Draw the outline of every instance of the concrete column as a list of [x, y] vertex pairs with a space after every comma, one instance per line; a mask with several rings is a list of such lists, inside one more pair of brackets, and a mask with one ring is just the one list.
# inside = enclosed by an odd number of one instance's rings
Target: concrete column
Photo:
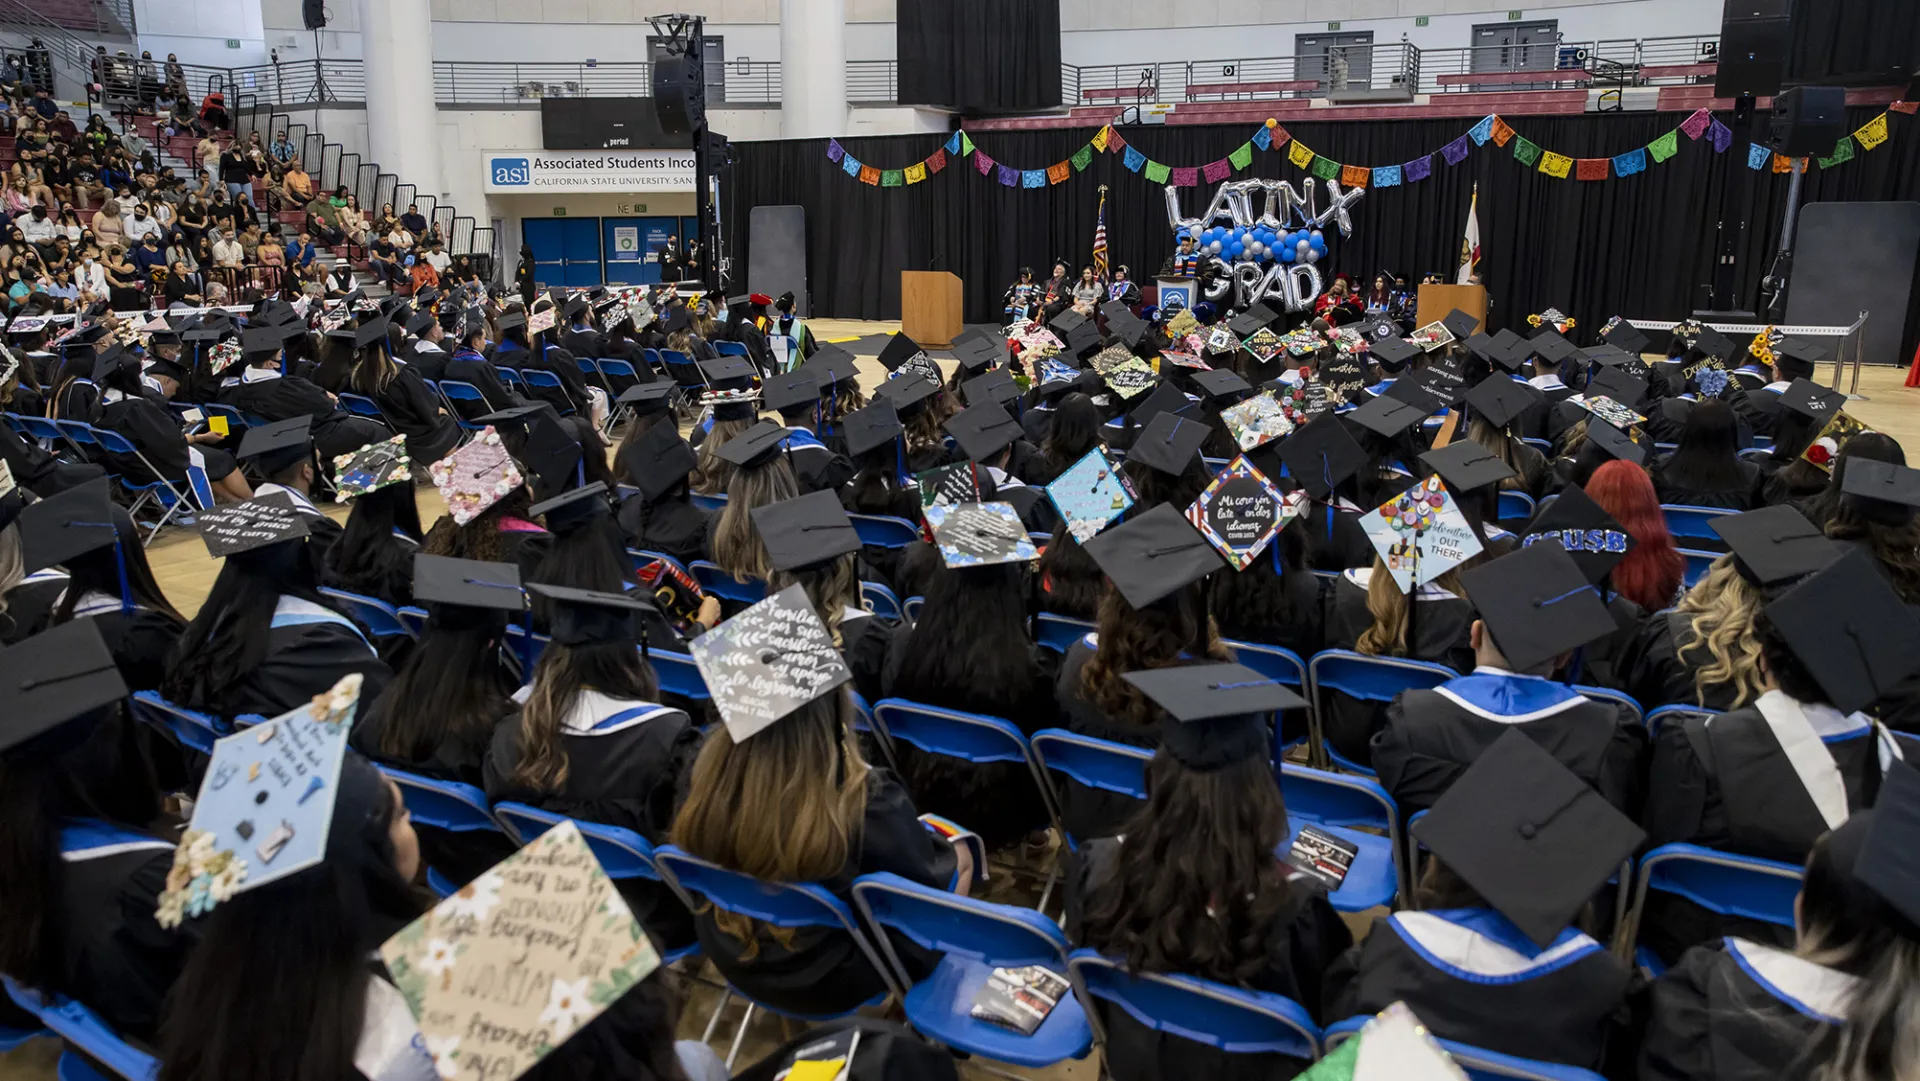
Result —
[[847, 115], [845, 40], [845, 0], [781, 0], [782, 137], [790, 139], [835, 137], [847, 134]]
[[[437, 114], [430, 61], [432, 34], [429, 0], [357, 0], [360, 19], [370, 155], [383, 172], [395, 174], [402, 184], [414, 184], [420, 193], [437, 196], [447, 189], [441, 169], [436, 123]], [[365, 209], [376, 214], [378, 206]]]

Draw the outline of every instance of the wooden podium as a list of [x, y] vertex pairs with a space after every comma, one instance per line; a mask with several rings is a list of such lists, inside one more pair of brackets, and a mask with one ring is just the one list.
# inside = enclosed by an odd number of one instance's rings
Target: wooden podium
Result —
[[902, 332], [924, 348], [947, 348], [962, 329], [962, 282], [955, 274], [939, 271], [902, 271], [901, 276]]
[[1416, 317], [1417, 325], [1424, 326], [1443, 319], [1453, 310], [1457, 309], [1475, 317], [1482, 324], [1475, 329], [1484, 331], [1487, 308], [1486, 289], [1479, 285], [1446, 285], [1424, 284], [1418, 287]]

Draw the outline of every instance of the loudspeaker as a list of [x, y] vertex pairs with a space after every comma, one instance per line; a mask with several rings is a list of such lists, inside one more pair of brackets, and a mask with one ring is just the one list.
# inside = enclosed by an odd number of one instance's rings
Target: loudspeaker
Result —
[[688, 133], [705, 124], [705, 93], [695, 66], [697, 61], [688, 55], [674, 55], [658, 59], [652, 65], [652, 87], [656, 113], [663, 131], [672, 134]]
[[1793, 87], [1774, 99], [1770, 146], [1778, 152], [1789, 157], [1817, 156], [1831, 154], [1836, 143], [1846, 133], [1845, 96], [1844, 87]]
[[1790, 37], [1790, 19], [1784, 15], [1774, 17], [1730, 19], [1723, 24], [1717, 59], [1714, 92], [1716, 97], [1769, 96], [1779, 94]]
[[316, 30], [323, 29], [327, 24], [327, 15], [323, 0], [303, 0], [303, 17], [305, 29]]

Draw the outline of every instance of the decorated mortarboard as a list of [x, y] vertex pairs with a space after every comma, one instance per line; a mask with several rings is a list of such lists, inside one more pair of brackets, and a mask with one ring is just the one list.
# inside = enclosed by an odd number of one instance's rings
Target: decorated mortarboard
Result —
[[1483, 321], [1479, 318], [1456, 308], [1443, 317], [1440, 321], [1455, 341], [1464, 341], [1474, 334]]
[[[1417, 387], [1410, 387], [1398, 397], [1383, 393], [1372, 398], [1347, 415], [1351, 421], [1383, 437], [1391, 438], [1418, 424], [1438, 408], [1438, 403]], [[1401, 400], [1406, 395], [1415, 396], [1413, 401]]]
[[524, 483], [525, 478], [498, 432], [490, 425], [476, 439], [431, 465], [430, 470], [433, 481], [445, 501], [449, 514], [458, 526], [465, 526]]
[[783, 426], [771, 420], [762, 420], [730, 439], [715, 452], [716, 458], [735, 466], [745, 468], [756, 467], [766, 462], [781, 451], [789, 433]]
[[1271, 362], [1288, 351], [1287, 340], [1270, 328], [1263, 327], [1256, 330], [1241, 341], [1241, 347], [1263, 364]]
[[775, 571], [790, 571], [826, 562], [861, 549], [861, 540], [845, 510], [834, 492], [827, 489], [753, 509], [750, 516]]
[[1273, 440], [1291, 435], [1295, 431], [1296, 422], [1273, 392], [1267, 391], [1220, 411], [1220, 420], [1242, 451], [1254, 449]]
[[1920, 471], [1903, 465], [1857, 456], [1849, 460], [1841, 486], [1844, 495], [1912, 508], [1920, 508]]
[[1648, 392], [1648, 381], [1628, 373], [1621, 367], [1602, 365], [1592, 372], [1586, 394], [1589, 399], [1599, 396], [1603, 396], [1623, 405], [1630, 407], [1646, 399]]
[[1835, 411], [1826, 421], [1816, 438], [1810, 442], [1800, 457], [1824, 471], [1830, 473], [1841, 451], [1855, 438], [1870, 431], [1863, 423], [1844, 411]]
[[1139, 360], [1130, 351], [1116, 343], [1107, 347], [1088, 359], [1088, 366], [1102, 375], [1129, 362]]
[[1284, 494], [1242, 454], [1221, 471], [1186, 511], [1188, 520], [1237, 572], [1246, 569], [1277, 536], [1286, 523], [1306, 510], [1309, 500], [1303, 490]]
[[913, 482], [919, 493], [921, 509], [937, 506], [949, 506], [980, 501], [979, 467], [971, 460], [951, 463], [914, 474]]
[[672, 408], [676, 387], [668, 380], [655, 380], [650, 382], [636, 384], [623, 391], [616, 400], [618, 404], [628, 407], [636, 417], [666, 412]]
[[1847, 399], [1845, 394], [1820, 386], [1809, 379], [1802, 377], [1793, 380], [1778, 396], [1782, 407], [1810, 420], [1824, 424], [1844, 407]]
[[820, 397], [820, 386], [812, 375], [799, 371], [771, 377], [763, 385], [763, 400], [768, 407], [777, 411], [789, 411], [816, 406]]
[[397, 436], [391, 439], [363, 446], [352, 452], [334, 457], [335, 472], [336, 502], [344, 502], [394, 484], [411, 482], [410, 459], [406, 449], [404, 437]]
[[1424, 452], [1418, 459], [1422, 466], [1439, 474], [1453, 492], [1464, 492], [1498, 483], [1517, 474], [1513, 467], [1470, 439], [1459, 439], [1440, 449]]
[[1399, 590], [1405, 593], [1430, 582], [1481, 552], [1482, 543], [1439, 476], [1429, 476], [1361, 517], [1361, 525]]
[[1739, 514], [1721, 515], [1709, 520], [1708, 525], [1728, 546], [1743, 574], [1756, 585], [1767, 586], [1812, 574], [1837, 560], [1843, 549], [1792, 506], [1781, 504]]
[[690, 643], [689, 649], [731, 739], [739, 744], [852, 679], [852, 674], [803, 588], [797, 583], [754, 604]]
[[1096, 535], [1110, 522], [1133, 505], [1134, 495], [1130, 484], [1103, 448], [1095, 447], [1046, 487], [1047, 494], [1075, 539], [1083, 544]]
[[254, 461], [263, 474], [271, 476], [282, 472], [309, 458], [313, 450], [311, 431], [312, 416], [304, 415], [249, 428], [242, 437], [236, 453], [237, 458]]
[[1437, 321], [1415, 329], [1406, 337], [1408, 342], [1426, 352], [1432, 352], [1452, 343], [1457, 339], [1444, 321]]
[[1284, 685], [1238, 663], [1183, 665], [1125, 673], [1122, 677], [1166, 713], [1160, 727], [1161, 747], [1189, 770], [1208, 771], [1255, 759], [1263, 759], [1272, 752], [1268, 715], [1305, 706], [1305, 700]]
[[1370, 456], [1348, 430], [1342, 418], [1329, 411], [1300, 427], [1280, 444], [1279, 456], [1289, 475], [1295, 479], [1317, 500], [1329, 500], [1335, 487], [1354, 474], [1369, 462]]
[[1167, 321], [1165, 328], [1170, 337], [1181, 338], [1193, 333], [1201, 326], [1199, 320], [1190, 308], [1182, 308]]
[[1038, 558], [1038, 552], [1014, 508], [1005, 502], [969, 502], [947, 505], [928, 505], [923, 511], [945, 565], [954, 568], [1032, 561]]
[[604, 482], [596, 481], [564, 492], [529, 507], [529, 516], [543, 519], [549, 531], [555, 534], [568, 534], [610, 515], [607, 486]]
[[[78, 556], [116, 544], [118, 536], [109, 484], [107, 478], [97, 478], [28, 505], [18, 511], [17, 523], [21, 545], [22, 570], [29, 574], [64, 563]], [[6, 482], [13, 484], [10, 470]]]
[[1587, 443], [1598, 448], [1612, 458], [1638, 465], [1643, 464], [1647, 457], [1647, 449], [1627, 432], [1610, 423], [1596, 412], [1588, 421], [1586, 433]]
[[1512, 726], [1461, 774], [1413, 829], [1415, 837], [1539, 948], [1548, 947], [1571, 925], [1580, 910], [1647, 837], [1637, 825], [1527, 734]]
[[479, 418], [477, 422], [494, 425], [500, 432], [503, 442], [519, 463], [536, 478], [547, 492], [558, 492], [571, 486], [584, 451], [550, 404], [537, 403], [529, 406], [513, 408]]
[[198, 917], [242, 892], [283, 879], [320, 864], [325, 856], [350, 730], [364, 679], [355, 672], [342, 677], [330, 690], [276, 717], [217, 740], [212, 748], [190, 821], [176, 850], [167, 888], [159, 895], [155, 921], [163, 928], [177, 927], [188, 917]]
[[[1788, 648], [1819, 684], [1831, 704], [1843, 714], [1864, 709], [1888, 696], [1896, 686], [1920, 669], [1920, 622], [1865, 551], [1850, 548], [1838, 559], [1791, 587], [1765, 607], [1766, 618], [1786, 641]], [[1847, 468], [1850, 480], [1854, 462]]]
[[1019, 398], [1023, 392], [1009, 369], [999, 368], [963, 382], [962, 389], [967, 401], [974, 405], [991, 402], [1003, 405]]
[[1012, 417], [1003, 406], [991, 401], [982, 401], [956, 414], [945, 422], [945, 429], [969, 458], [978, 461], [986, 460], [1022, 437], [1023, 430], [1019, 422]]
[[306, 517], [284, 493], [269, 493], [241, 503], [225, 504], [201, 513], [197, 519], [202, 539], [210, 556], [217, 559], [307, 537], [311, 531]]
[[642, 590], [629, 593], [612, 593], [534, 582], [525, 584], [528, 591], [550, 602], [552, 642], [565, 646], [590, 645], [605, 642], [640, 642], [645, 635], [639, 616], [655, 609]]
[[1160, 380], [1147, 362], [1136, 357], [1129, 356], [1127, 360], [1101, 373], [1105, 384], [1123, 402], [1140, 396], [1154, 387]]
[[1545, 394], [1537, 388], [1501, 373], [1496, 372], [1474, 386], [1465, 397], [1465, 402], [1477, 414], [1496, 427], [1505, 429], [1528, 410], [1545, 402]]
[[680, 483], [698, 466], [698, 456], [673, 425], [663, 423], [655, 425], [621, 451], [621, 460], [644, 499], [653, 500]]
[[1138, 610], [1202, 579], [1227, 565], [1212, 544], [1174, 507], [1163, 502], [1082, 544], [1128, 604]]
[[1645, 423], [1646, 417], [1631, 408], [1631, 403], [1625, 403], [1605, 393], [1575, 394], [1566, 400], [1583, 409], [1599, 420], [1618, 428], [1629, 428]]
[[941, 390], [940, 384], [915, 373], [907, 372], [885, 381], [875, 391], [875, 397], [887, 401], [903, 414], [921, 406]]
[[1421, 354], [1419, 347], [1402, 338], [1390, 336], [1372, 341], [1369, 348], [1370, 356], [1386, 371], [1399, 371]]
[[527, 332], [530, 337], [551, 329], [558, 323], [555, 308], [549, 307], [527, 316], [525, 325]]
[[416, 553], [414, 558], [412, 596], [417, 603], [512, 612], [524, 611], [527, 607], [517, 566], [511, 563], [489, 562]]
[[40, 316], [16, 316], [8, 323], [8, 334], [13, 335], [25, 335], [35, 333], [44, 329], [51, 324], [51, 319]]
[[1523, 548], [1545, 543], [1559, 546], [1569, 554], [1590, 583], [1598, 584], [1638, 543], [1623, 526], [1578, 486], [1570, 485], [1543, 508], [1520, 541]]
[[1436, 355], [1428, 367], [1401, 376], [1381, 395], [1416, 405], [1430, 405], [1431, 409], [1459, 404], [1467, 390], [1462, 372], [1464, 358], [1456, 356]]
[[1645, 352], [1651, 343], [1647, 336], [1631, 323], [1615, 316], [1601, 332], [1601, 336], [1607, 343], [1635, 356]]
[[1227, 324], [1216, 324], [1206, 334], [1204, 340], [1207, 352], [1219, 354], [1230, 354], [1240, 349], [1240, 339]]
[[897, 333], [889, 338], [878, 357], [879, 362], [890, 372], [896, 371], [918, 356], [924, 356], [924, 349], [915, 341], [903, 333]]
[[0, 698], [8, 704], [0, 719], [0, 751], [11, 751], [74, 720], [85, 718], [93, 711], [126, 699], [129, 692], [94, 619], [74, 619], [31, 636], [0, 651]]
[[1195, 462], [1211, 428], [1202, 421], [1184, 418], [1172, 413], [1162, 413], [1143, 428], [1127, 450], [1127, 460], [1147, 466], [1170, 476], [1181, 476]]

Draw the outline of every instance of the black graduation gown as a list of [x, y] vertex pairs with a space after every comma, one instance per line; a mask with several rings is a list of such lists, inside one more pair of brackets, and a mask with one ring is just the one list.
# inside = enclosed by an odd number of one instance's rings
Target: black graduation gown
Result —
[[1684, 488], [1668, 481], [1663, 474], [1662, 463], [1656, 464], [1652, 471], [1652, 478], [1658, 498], [1663, 505], [1697, 506], [1729, 509], [1735, 511], [1746, 511], [1762, 505], [1762, 487], [1764, 479], [1759, 468], [1751, 462], [1737, 461], [1740, 481], [1729, 487], [1711, 490]]
[[353, 451], [364, 445], [391, 437], [384, 426], [365, 418], [356, 418], [339, 409], [320, 387], [299, 376], [278, 376], [249, 382], [237, 377], [224, 381], [218, 397], [221, 402], [270, 421], [281, 421], [304, 415], [314, 418], [311, 433], [315, 447], [324, 460]]
[[1308, 565], [1312, 570], [1333, 571], [1371, 567], [1377, 552], [1360, 524], [1366, 512], [1343, 500], [1336, 504], [1315, 503], [1307, 515]]
[[161, 838], [95, 820], [70, 821], [61, 831], [62, 856], [55, 897], [65, 934], [59, 946], [62, 964], [60, 986], [50, 989], [77, 999], [95, 1011], [120, 1035], [148, 1043], [155, 1041], [163, 1002], [198, 937], [193, 920], [174, 930], [161, 929], [154, 916], [173, 858], [174, 844]]
[[75, 608], [75, 618], [91, 618], [113, 656], [123, 680], [132, 691], [157, 689], [166, 674], [166, 661], [185, 625], [174, 616], [164, 612], [141, 608], [128, 612], [121, 611], [117, 604], [88, 606], [83, 603]]
[[68, 577], [64, 571], [50, 568], [31, 574], [5, 593], [5, 612], [0, 612], [0, 645], [13, 645], [45, 629], [52, 614], [68, 584]]
[[[1829, 828], [1759, 707], [1773, 696], [1792, 701], [1774, 690], [1754, 704], [1710, 718], [1663, 725], [1654, 741], [1643, 825], [1648, 833], [1647, 848], [1682, 842], [1798, 865], [1803, 863], [1814, 842]], [[1649, 892], [1638, 939], [1669, 964], [1686, 949], [1729, 933], [1790, 947], [1792, 930], [1769, 924], [1719, 917], [1673, 894]], [[1880, 741], [1871, 727], [1823, 739], [1842, 780], [1849, 814], [1873, 806], [1882, 771]], [[1908, 761], [1920, 761], [1920, 740], [1895, 734], [1890, 737]], [[1829, 707], [1806, 706], [1816, 712]]]
[[[190, 462], [189, 446], [176, 415], [146, 397], [120, 397], [102, 406], [99, 424], [127, 438], [147, 461], [167, 479], [176, 483], [183, 481]], [[140, 483], [153, 479], [139, 459], [131, 455], [107, 453], [104, 462], [116, 473]]]
[[391, 670], [347, 618], [329, 610], [332, 618], [310, 611], [321, 606], [302, 601], [301, 611], [287, 611], [290, 598], [282, 597], [282, 612], [276, 614], [268, 636], [268, 650], [261, 663], [248, 671], [231, 692], [223, 715], [255, 714], [270, 718], [285, 712], [330, 689], [342, 676], [358, 672], [364, 677], [362, 699], [376, 699], [391, 678]]
[[[1160, 742], [1158, 725], [1135, 725], [1116, 721], [1083, 696], [1081, 685], [1082, 672], [1097, 650], [1097, 634], [1089, 633], [1070, 647], [1062, 661], [1054, 690], [1061, 726], [1078, 734], [1157, 750]], [[1061, 791], [1061, 816], [1067, 832], [1079, 842], [1117, 835], [1146, 804], [1128, 795], [1088, 787], [1068, 778]]]
[[842, 655], [853, 675], [853, 686], [870, 704], [882, 696], [882, 671], [885, 665], [890, 641], [902, 625], [899, 621], [883, 618], [862, 610], [848, 609], [844, 614], [840, 629]]
[[604, 335], [590, 327], [578, 328], [570, 326], [557, 335], [558, 344], [576, 357], [597, 358], [602, 357], [606, 339]]
[[667, 554], [685, 565], [708, 558], [706, 539], [711, 513], [683, 499], [661, 501], [649, 505], [642, 496], [634, 495], [621, 502], [616, 518], [627, 539], [628, 547]]
[[1623, 1013], [1632, 972], [1599, 942], [1571, 928], [1543, 951], [1501, 915], [1489, 908], [1436, 911], [1404, 911], [1376, 920], [1366, 940], [1343, 956], [1328, 977], [1326, 1016], [1329, 1022], [1377, 1013], [1403, 1000], [1436, 1037], [1523, 1058], [1597, 1070], [1612, 1023]]
[[495, 364], [477, 353], [463, 350], [453, 354], [444, 364], [442, 379], [466, 383], [474, 387], [482, 396], [482, 401], [478, 402], [450, 398], [451, 403], [464, 419], [471, 421], [515, 406], [531, 404], [510, 390], [502, 380]]
[[[1412, 659], [1445, 663], [1459, 671], [1471, 671], [1472, 655], [1469, 636], [1474, 614], [1471, 603], [1430, 585], [1421, 589], [1414, 621]], [[1323, 737], [1343, 757], [1362, 766], [1372, 761], [1371, 739], [1385, 724], [1388, 705], [1357, 700], [1337, 691], [1328, 691], [1322, 725]], [[1374, 621], [1366, 603], [1371, 566], [1344, 571], [1324, 593], [1326, 648], [1352, 650]]]
[[417, 339], [408, 345], [403, 358], [423, 379], [437, 383], [444, 376], [450, 355], [437, 344]]
[[785, 442], [797, 480], [803, 494], [825, 490], [836, 490], [854, 477], [855, 470], [850, 460], [844, 455], [829, 448], [812, 432], [804, 429], [788, 428], [794, 434]]
[[[1556, 678], [1566, 682], [1618, 690], [1625, 690], [1626, 668], [1632, 656], [1645, 613], [1638, 605], [1622, 596], [1614, 595], [1607, 598], [1607, 608], [1615, 623], [1614, 631], [1577, 649], [1566, 665], [1556, 673]], [[1643, 704], [1648, 710], [1654, 707]]]
[[[1043, 445], [1050, 428], [1051, 421], [1055, 409], [1054, 405], [1037, 402], [1028, 406], [1021, 415], [1020, 422], [1027, 441], [1037, 446]], [[1053, 478], [1047, 478], [1048, 483]]]
[[1737, 394], [1727, 400], [1739, 421], [1743, 422], [1754, 435], [1772, 437], [1781, 421], [1784, 410], [1782, 403], [1782, 393], [1787, 385], [1783, 383], [1772, 383]]
[[1858, 979], [1799, 958], [1783, 950], [1736, 938], [1726, 938], [1692, 948], [1651, 986], [1649, 1018], [1639, 1052], [1640, 1081], [1805, 1081], [1831, 1053], [1841, 1025], [1844, 996], [1857, 987]]
[[396, 376], [383, 390], [371, 395], [396, 433], [405, 437], [408, 455], [414, 462], [429, 463], [445, 457], [459, 440], [460, 432], [452, 417], [440, 413], [441, 400], [426, 384], [422, 375], [410, 366], [403, 364], [397, 368]]
[[[1182, 1081], [1196, 1077], [1217, 1081], [1264, 1081], [1294, 1077], [1311, 1063], [1275, 1054], [1230, 1054], [1169, 1034], [1154, 1031], [1101, 999], [1083, 1005], [1097, 1012], [1106, 1033], [1105, 1064], [1112, 1081]], [[1291, 902], [1279, 912], [1265, 943], [1266, 968], [1251, 980], [1254, 989], [1291, 998], [1321, 1024], [1337, 1019], [1320, 1013], [1328, 971], [1352, 942], [1351, 932], [1328, 901], [1323, 885], [1305, 875], [1293, 874], [1288, 881]], [[1066, 933], [1075, 945], [1094, 945], [1083, 940], [1083, 921], [1088, 905], [1114, 871], [1123, 841], [1111, 837], [1088, 844], [1079, 856], [1070, 858], [1064, 884]]]
[[1649, 712], [1663, 705], [1675, 704], [1724, 712], [1734, 707], [1734, 694], [1730, 685], [1722, 681], [1703, 686], [1704, 702], [1696, 698], [1694, 675], [1696, 666], [1711, 664], [1711, 655], [1702, 648], [1694, 648], [1688, 654], [1688, 664], [1680, 659], [1678, 651], [1694, 641], [1691, 615], [1677, 610], [1650, 613], [1641, 623], [1627, 660], [1622, 688]]
[[1380, 780], [1405, 816], [1428, 809], [1475, 759], [1510, 729], [1521, 730], [1625, 814], [1638, 815], [1647, 745], [1644, 729], [1623, 705], [1591, 699], [1541, 677], [1518, 676], [1484, 667], [1433, 690], [1406, 690], [1388, 705], [1385, 726], [1372, 737], [1373, 762]]
[[[514, 800], [579, 820], [631, 829], [657, 844], [667, 841], [677, 800], [703, 737], [684, 711], [655, 703], [617, 699], [586, 691], [562, 725], [561, 744], [569, 765], [563, 791], [539, 791], [513, 779], [522, 756], [520, 714], [511, 714], [497, 726], [483, 767], [484, 787], [491, 802]], [[643, 880], [622, 881], [621, 889], [636, 917], [667, 947], [679, 947], [693, 940], [687, 911], [663, 885]]]
[[[708, 908], [694, 917], [702, 950], [729, 982], [755, 1000], [789, 1012], [814, 1015], [850, 1010], [887, 990], [884, 981], [849, 937], [838, 931], [821, 928], [796, 928], [785, 946], [764, 928], [757, 930], [757, 952], [750, 958], [742, 957], [747, 944], [720, 930]], [[947, 889], [958, 865], [951, 845], [926, 829], [903, 785], [889, 770], [875, 766], [867, 776], [867, 806], [858, 839], [859, 851], [840, 874], [820, 884], [843, 900], [849, 900], [851, 881], [860, 875], [887, 871], [928, 887]], [[930, 974], [938, 958], [902, 936], [888, 931], [891, 945], [916, 980]]]
[[92, 464], [64, 462], [34, 442], [26, 439], [7, 425], [0, 425], [0, 461], [9, 467], [16, 482], [43, 499], [104, 475], [102, 467]]
[[100, 419], [99, 409], [101, 396], [99, 390], [90, 380], [76, 379], [70, 382], [55, 395], [61, 419], [82, 421], [91, 424], [97, 424]]

